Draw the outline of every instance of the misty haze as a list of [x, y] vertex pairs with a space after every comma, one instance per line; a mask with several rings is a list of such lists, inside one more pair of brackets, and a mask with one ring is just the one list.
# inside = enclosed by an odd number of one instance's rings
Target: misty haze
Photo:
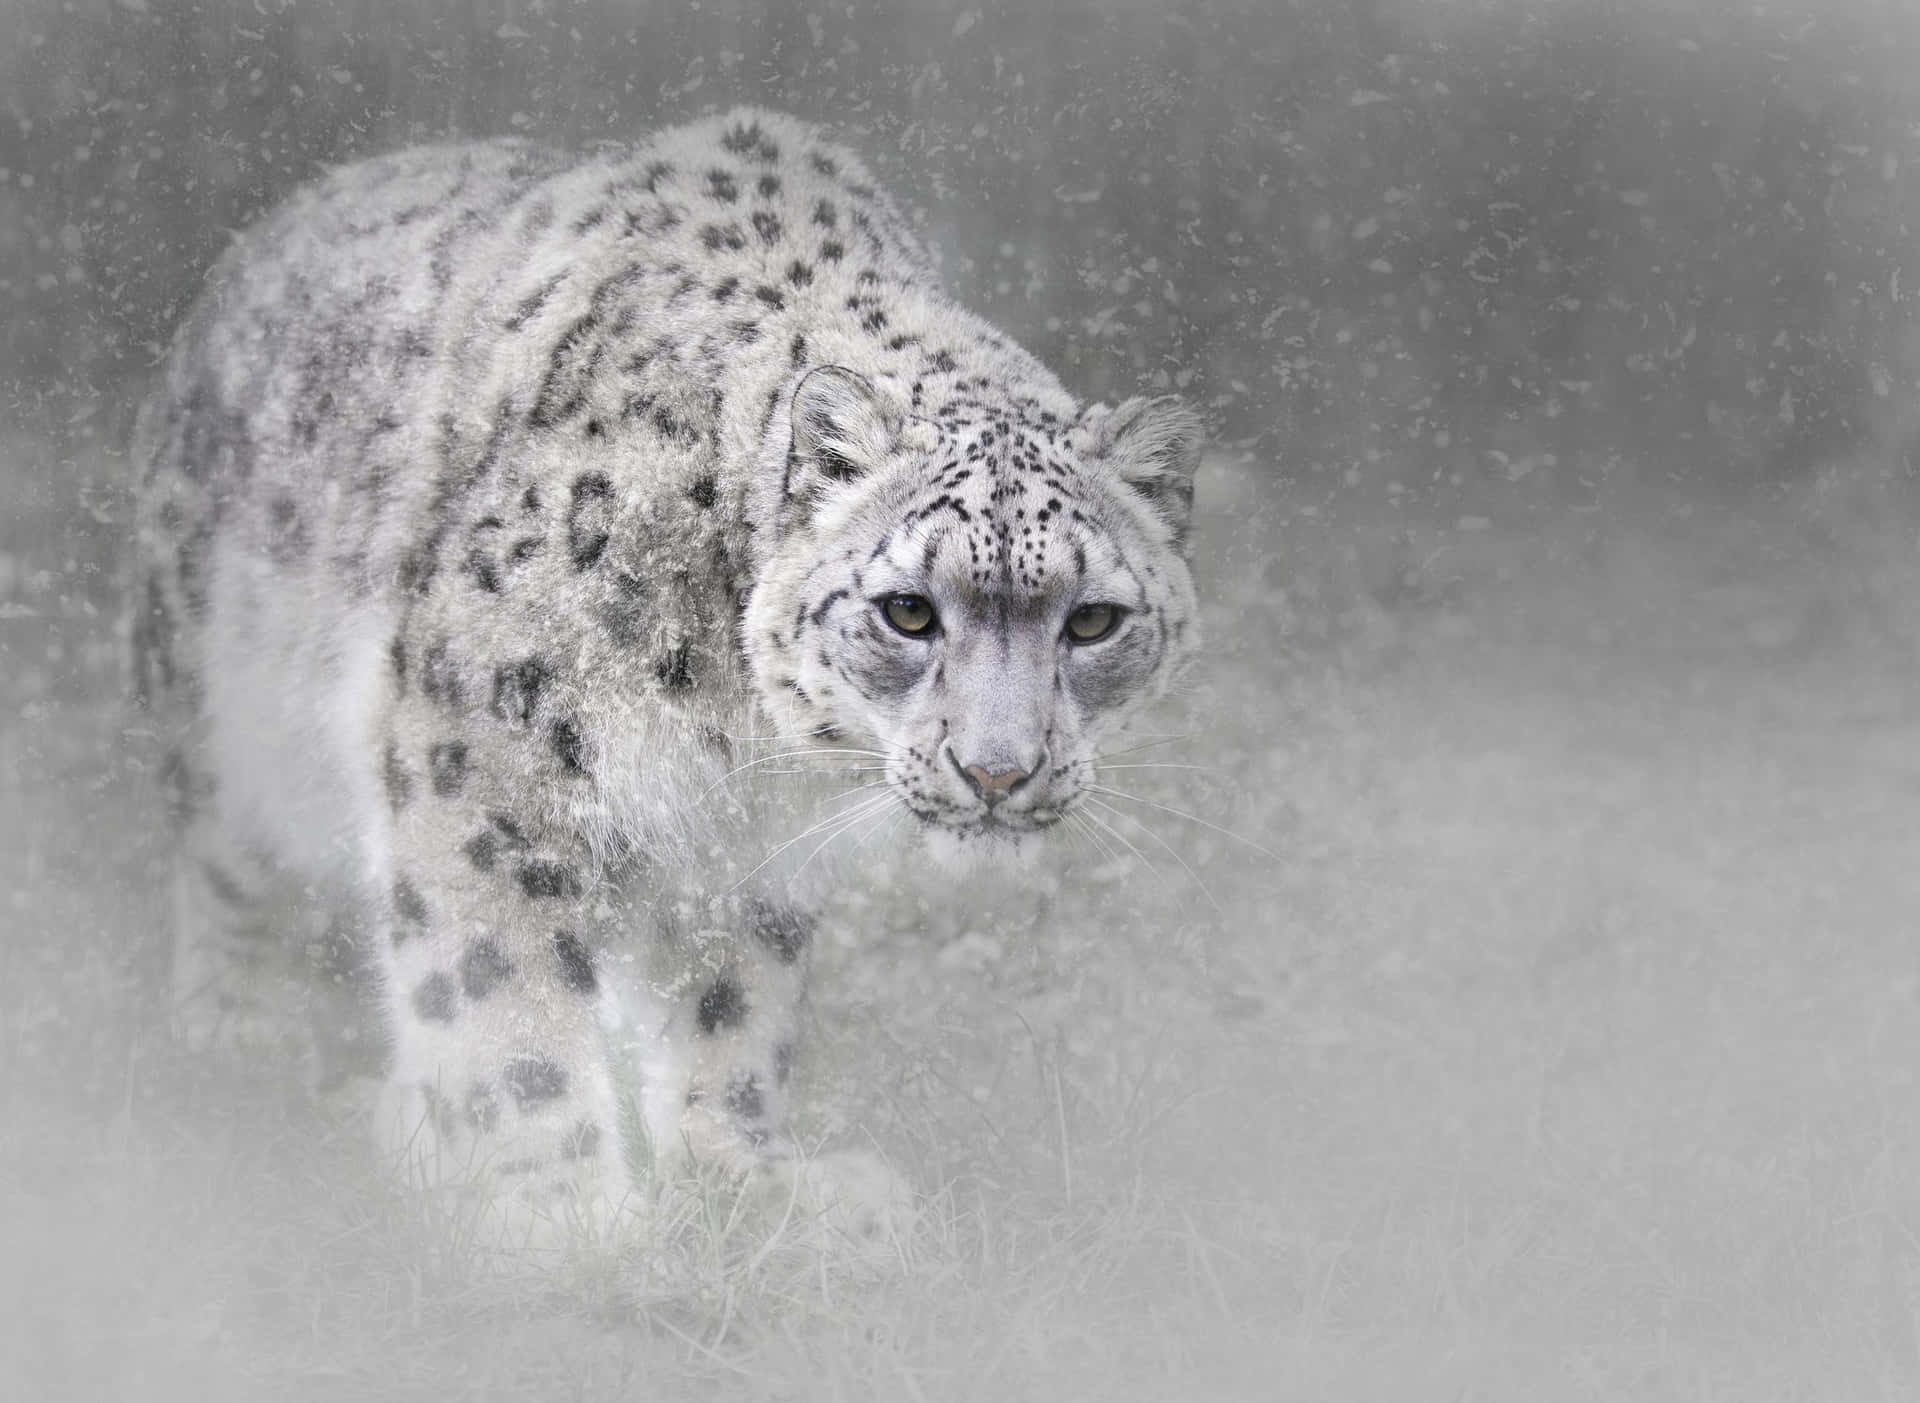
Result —
[[[0, 0], [0, 1398], [73, 1399], [1907, 1399], [1920, 1396], [1920, 862], [1920, 325], [1920, 13], [1898, 4], [1526, 0], [546, 3]], [[881, 1166], [899, 1200], [849, 1226], [797, 1191], [784, 1206], [713, 1173], [667, 1192], [628, 1149], [650, 1208], [625, 1235], [519, 1256], [368, 1133], [392, 1051], [368, 926], [302, 878], [274, 899], [271, 1021], [245, 1047], [188, 1045], [173, 965], [177, 764], [135, 658], [150, 626], [135, 423], [211, 270], [246, 229], [336, 167], [431, 143], [513, 137], [589, 161], [743, 104], [818, 124], [869, 168], [951, 298], [1049, 369], [1078, 404], [1122, 407], [1063, 443], [1143, 477], [1141, 513], [1189, 542], [1201, 648], [1179, 683], [1100, 748], [1086, 804], [1014, 861], [953, 869], [825, 763], [762, 741], [840, 734], [811, 712], [730, 720], [692, 793], [774, 816], [709, 872], [716, 886], [827, 873], [795, 1036], [724, 1087], [733, 1112], [757, 1117], [776, 1062], [801, 1156]], [[903, 422], [888, 386], [849, 376], [780, 381], [765, 413], [827, 497], [860, 471], [816, 425]], [[570, 774], [621, 743], [556, 710], [565, 688], [541, 670], [494, 674], [490, 701]], [[619, 563], [609, 478], [569, 469], [553, 579]], [[449, 1024], [522, 966], [483, 940], [399, 1004]], [[510, 818], [464, 848], [479, 876], [512, 870], [528, 898], [581, 894]], [[719, 319], [788, 312], [838, 272], [796, 260], [782, 286], [698, 288]], [[416, 772], [387, 759], [392, 809], [457, 791], [468, 749], [422, 743]], [[604, 425], [554, 391], [589, 314], [526, 384], [521, 417]], [[987, 813], [1038, 763], [1008, 751], [940, 778]], [[1191, 510], [1143, 465], [1192, 421], [1205, 423]], [[566, 1157], [645, 1140], [646, 1089], [626, 1084], [617, 1128], [580, 1121]], [[895, 583], [879, 599], [892, 649], [934, 634], [939, 604]], [[1067, 618], [1059, 656], [1114, 635], [1128, 615], [1097, 600]], [[558, 931], [556, 976], [604, 993], [614, 965]], [[635, 400], [665, 440], [723, 433], [664, 396]], [[521, 1058], [502, 1083], [524, 1104], [559, 1094], [554, 1063]], [[685, 643], [643, 666], [669, 692], [716, 660]], [[746, 1017], [731, 976], [701, 987], [704, 1032]], [[858, 292], [848, 305], [909, 355], [915, 329]], [[497, 595], [505, 552], [445, 570]], [[307, 779], [256, 765], [298, 813]], [[713, 173], [704, 199], [772, 199]], [[680, 496], [710, 510], [728, 486], [700, 476]], [[757, 127], [723, 139], [759, 160]]]

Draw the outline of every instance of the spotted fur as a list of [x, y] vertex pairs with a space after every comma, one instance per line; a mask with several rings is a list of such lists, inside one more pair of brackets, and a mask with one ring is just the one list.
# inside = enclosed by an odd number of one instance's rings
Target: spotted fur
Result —
[[[623, 1143], [617, 1087], [634, 1086], [656, 1157], [690, 1152], [755, 1175], [783, 1173], [782, 1121], [811, 925], [802, 888], [754, 865], [796, 817], [761, 791], [727, 784], [741, 737], [774, 734], [883, 754], [887, 791], [946, 847], [1010, 848], [1067, 813], [1088, 778], [1094, 742], [1165, 688], [1197, 646], [1184, 543], [1198, 422], [1173, 400], [1083, 407], [1028, 353], [946, 299], [907, 224], [853, 155], [791, 118], [739, 110], [584, 158], [512, 141], [415, 149], [336, 171], [236, 238], [186, 324], [138, 426], [140, 577], [132, 629], [142, 701], [168, 722], [185, 857], [176, 887], [178, 1001], [190, 1037], [248, 1009], [254, 891], [232, 854], [347, 894], [367, 912], [393, 1047], [388, 1125], [438, 1171], [480, 1172], [515, 1204], [617, 1204], [642, 1147]], [[893, 597], [928, 600], [939, 626], [913, 637], [887, 622]], [[1098, 642], [1074, 642], [1065, 623], [1086, 605], [1111, 606], [1118, 625]]]

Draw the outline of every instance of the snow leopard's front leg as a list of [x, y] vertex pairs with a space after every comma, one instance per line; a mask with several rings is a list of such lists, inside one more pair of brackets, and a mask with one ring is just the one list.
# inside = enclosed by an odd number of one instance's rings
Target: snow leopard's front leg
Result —
[[797, 1016], [811, 934], [811, 919], [798, 909], [760, 898], [706, 897], [691, 880], [669, 893], [656, 893], [653, 933], [636, 983], [622, 992], [623, 1049], [633, 1065], [641, 1109], [656, 1166], [669, 1174], [691, 1161], [750, 1171], [769, 1155], [783, 1155], [787, 1091], [798, 1033]]
[[377, 876], [384, 889], [386, 926], [379, 941], [394, 1052], [381, 1124], [402, 1166], [429, 1183], [469, 1185], [483, 1193], [508, 1247], [605, 1232], [628, 1198], [629, 1180], [622, 1149], [618, 1100], [598, 1016], [597, 938], [586, 845], [577, 834], [547, 820], [540, 774], [510, 731], [459, 730], [429, 709], [403, 707], [386, 750], [390, 840]]
[[622, 1015], [618, 1044], [631, 1066], [657, 1176], [669, 1184], [690, 1169], [714, 1169], [742, 1184], [778, 1213], [791, 1201], [803, 1215], [860, 1237], [903, 1223], [910, 1214], [912, 1197], [904, 1181], [876, 1157], [856, 1151], [803, 1152], [788, 1132], [786, 1120], [813, 921], [805, 906], [774, 892], [702, 897], [696, 893], [656, 899], [657, 925], [644, 966], [615, 995]]

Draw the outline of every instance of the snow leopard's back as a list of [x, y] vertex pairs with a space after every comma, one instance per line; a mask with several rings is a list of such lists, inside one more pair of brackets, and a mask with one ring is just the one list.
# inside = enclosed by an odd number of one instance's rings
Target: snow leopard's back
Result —
[[304, 190], [237, 238], [221, 259], [176, 340], [164, 381], [143, 407], [135, 436], [139, 573], [132, 626], [136, 694], [167, 723], [174, 799], [188, 811], [219, 801], [235, 826], [259, 825], [271, 848], [350, 856], [359, 766], [339, 763], [362, 743], [351, 694], [368, 691], [381, 635], [391, 633], [402, 607], [392, 583], [433, 492], [428, 466], [454, 447], [433, 421], [456, 408], [444, 387], [466, 269], [496, 264], [513, 237], [512, 212], [560, 161], [523, 143], [418, 148], [340, 170]]

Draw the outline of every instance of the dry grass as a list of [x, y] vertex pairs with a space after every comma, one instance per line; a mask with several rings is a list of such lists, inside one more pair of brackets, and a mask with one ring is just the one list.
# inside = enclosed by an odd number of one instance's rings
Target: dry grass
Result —
[[1920, 708], [1904, 656], [1906, 503], [1639, 523], [1603, 513], [1535, 531], [1280, 518], [1250, 481], [1211, 472], [1215, 662], [1168, 726], [1194, 736], [1139, 756], [1212, 769], [1126, 771], [1126, 785], [1277, 851], [1271, 862], [1212, 829], [1141, 810], [1193, 875], [1141, 836], [1143, 863], [1087, 847], [1004, 891], [955, 890], [895, 869], [846, 901], [824, 938], [802, 1131], [815, 1142], [873, 1142], [927, 1191], [922, 1219], [879, 1256], [823, 1248], [796, 1222], [772, 1229], [715, 1186], [676, 1201], [642, 1243], [516, 1274], [373, 1166], [350, 1119], [267, 1068], [241, 1077], [182, 1061], [151, 1033], [151, 819], [112, 711], [93, 589], [22, 531], [8, 535], [2, 666], [13, 712], [0, 735], [0, 920], [0, 1394], [75, 1398], [1374, 1399], [1901, 1399], [1920, 1389], [1919, 1013], [1912, 943]]

